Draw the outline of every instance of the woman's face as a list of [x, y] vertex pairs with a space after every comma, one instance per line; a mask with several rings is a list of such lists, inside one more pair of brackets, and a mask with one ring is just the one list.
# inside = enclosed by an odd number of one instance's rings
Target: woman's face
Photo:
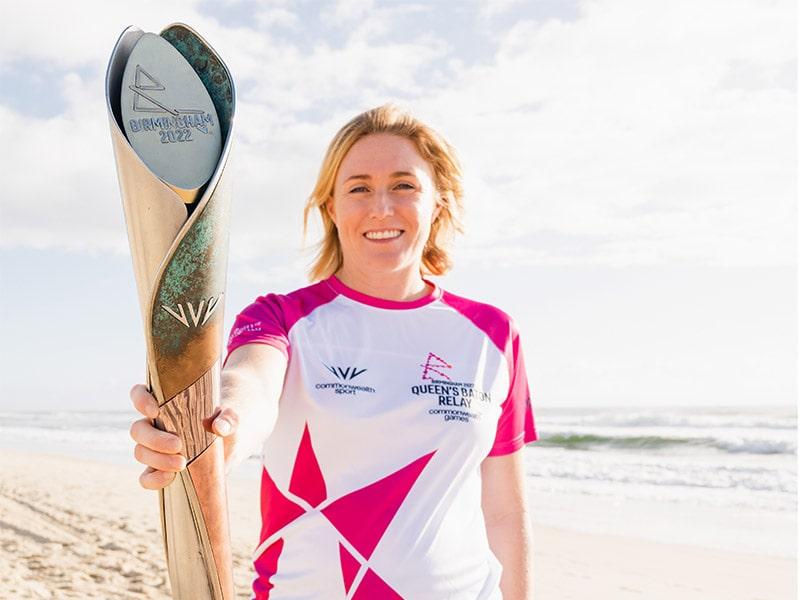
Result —
[[337, 228], [346, 268], [368, 269], [373, 271], [392, 272], [408, 268], [418, 273], [424, 247], [429, 236], [431, 224], [439, 213], [438, 198], [430, 165], [419, 155], [412, 141], [400, 136], [382, 133], [365, 136], [353, 145], [343, 160], [336, 178], [333, 197], [326, 207]]

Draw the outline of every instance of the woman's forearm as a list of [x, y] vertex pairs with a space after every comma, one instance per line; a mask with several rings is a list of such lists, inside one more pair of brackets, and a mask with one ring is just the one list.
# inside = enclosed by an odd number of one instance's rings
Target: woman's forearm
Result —
[[224, 438], [226, 465], [228, 470], [253, 454], [259, 452], [264, 441], [271, 433], [277, 421], [278, 408], [288, 364], [286, 355], [277, 348], [263, 344], [246, 344], [233, 350], [227, 358], [221, 377], [221, 400], [222, 412], [217, 420], [223, 421], [229, 418], [235, 422], [230, 424], [233, 433]]
[[251, 455], [259, 452], [264, 441], [271, 434], [277, 419], [280, 388], [271, 389], [260, 380], [247, 376], [236, 370], [223, 371], [221, 379], [221, 405], [234, 409], [238, 417], [235, 433], [230, 440], [226, 439], [225, 453], [227, 470], [234, 467]]
[[521, 511], [506, 514], [492, 522], [487, 522], [486, 526], [490, 547], [502, 566], [503, 570], [500, 586], [503, 600], [532, 600], [531, 568], [531, 526], [529, 513]]

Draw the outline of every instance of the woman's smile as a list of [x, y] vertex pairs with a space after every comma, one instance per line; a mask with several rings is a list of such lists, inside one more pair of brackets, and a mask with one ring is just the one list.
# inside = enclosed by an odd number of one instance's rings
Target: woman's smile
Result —
[[372, 241], [381, 242], [385, 243], [399, 238], [405, 231], [398, 229], [385, 229], [381, 230], [375, 230], [367, 231], [363, 236]]

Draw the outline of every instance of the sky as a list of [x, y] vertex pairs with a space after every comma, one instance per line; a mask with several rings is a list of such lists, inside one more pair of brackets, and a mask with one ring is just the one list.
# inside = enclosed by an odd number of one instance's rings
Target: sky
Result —
[[797, 401], [797, 74], [796, 7], [792, 1], [512, 0], [433, 2], [235, 0], [127, 3], [80, 0], [68, 3], [10, 2], [0, 25], [0, 154], [3, 181], [0, 212], [0, 410], [110, 410], [128, 408], [128, 388], [145, 377], [143, 338], [105, 107], [102, 77], [115, 40], [129, 24], [155, 33], [176, 20], [192, 25], [219, 52], [235, 77], [238, 99], [232, 167], [235, 173], [225, 326], [257, 295], [305, 286], [310, 256], [302, 238], [302, 209], [331, 136], [352, 116], [389, 100], [405, 106], [445, 135], [458, 150], [465, 172], [467, 233], [456, 243], [454, 271], [437, 280], [447, 290], [498, 306], [512, 315], [520, 327], [534, 407], [764, 406]]

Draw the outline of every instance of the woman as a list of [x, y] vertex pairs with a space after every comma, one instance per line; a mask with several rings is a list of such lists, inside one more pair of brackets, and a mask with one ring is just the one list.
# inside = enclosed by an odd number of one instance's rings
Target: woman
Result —
[[[526, 600], [530, 598], [530, 524], [526, 506], [522, 447], [536, 437], [519, 337], [512, 320], [499, 309], [445, 292], [423, 276], [444, 274], [450, 267], [448, 244], [461, 225], [461, 170], [450, 145], [426, 125], [389, 104], [361, 114], [339, 131], [330, 145], [304, 215], [319, 211], [326, 231], [310, 276], [316, 283], [285, 295], [267, 294], [240, 312], [231, 331], [222, 377], [222, 408], [213, 417], [212, 430], [224, 438], [228, 465], [234, 464], [263, 443], [262, 529], [255, 561], [257, 575], [253, 588], [257, 598], [311, 598]], [[136, 459], [149, 466], [139, 480], [148, 490], [164, 487], [185, 464], [176, 437], [151, 427], [159, 408], [143, 386], [135, 386], [130, 394], [137, 409], [147, 417], [132, 426]]]

